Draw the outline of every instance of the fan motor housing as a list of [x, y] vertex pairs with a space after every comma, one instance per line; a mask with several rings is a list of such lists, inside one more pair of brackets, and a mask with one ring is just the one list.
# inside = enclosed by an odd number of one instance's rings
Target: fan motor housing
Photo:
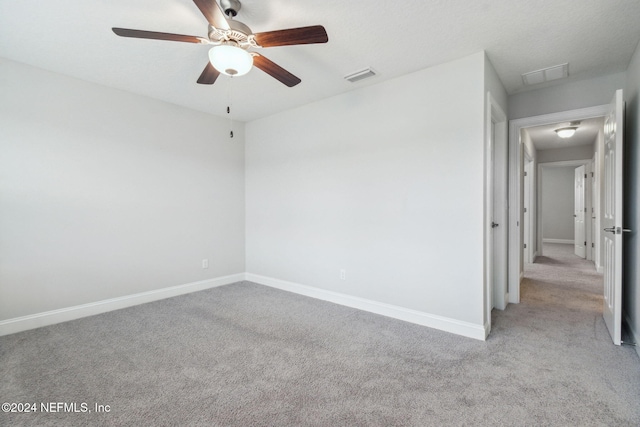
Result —
[[208, 37], [213, 42], [218, 42], [228, 40], [235, 41], [241, 43], [247, 42], [248, 36], [252, 34], [251, 28], [241, 22], [233, 20], [229, 20], [228, 23], [230, 27], [230, 30], [221, 30], [209, 25]]

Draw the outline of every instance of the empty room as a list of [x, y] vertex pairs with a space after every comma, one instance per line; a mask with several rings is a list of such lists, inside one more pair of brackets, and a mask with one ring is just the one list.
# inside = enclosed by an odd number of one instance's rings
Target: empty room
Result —
[[391, 2], [283, 0], [0, 1], [0, 425], [405, 426], [456, 425], [640, 425], [640, 419], [640, 173], [640, 2], [618, 0]]

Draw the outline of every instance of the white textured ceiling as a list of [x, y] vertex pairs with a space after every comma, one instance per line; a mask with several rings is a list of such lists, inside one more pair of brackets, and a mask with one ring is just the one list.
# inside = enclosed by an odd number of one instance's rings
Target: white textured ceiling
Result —
[[[261, 50], [262, 54], [302, 79], [298, 86], [289, 88], [257, 69], [236, 79], [221, 78], [212, 86], [197, 85], [196, 81], [206, 64], [208, 46], [187, 43], [121, 38], [110, 32], [113, 26], [207, 37], [207, 22], [191, 0], [0, 0], [0, 56], [52, 71], [222, 116], [231, 98], [236, 119], [248, 121], [321, 99], [485, 50], [510, 94], [523, 90], [520, 74], [569, 61], [570, 80], [624, 71], [640, 38], [640, 0], [414, 0], [396, 1], [344, 0], [245, 0], [237, 18], [256, 32], [320, 24], [326, 28], [329, 38], [328, 44], [268, 48]], [[343, 76], [368, 66], [380, 73], [375, 77], [356, 83], [345, 82]]]
[[604, 124], [604, 117], [581, 120], [575, 134], [569, 138], [561, 138], [556, 134], [555, 130], [563, 127], [571, 126], [570, 122], [563, 122], [555, 124], [532, 127], [524, 129], [531, 138], [533, 144], [537, 150], [544, 150], [566, 148], [593, 144], [598, 134], [599, 130], [603, 128]]

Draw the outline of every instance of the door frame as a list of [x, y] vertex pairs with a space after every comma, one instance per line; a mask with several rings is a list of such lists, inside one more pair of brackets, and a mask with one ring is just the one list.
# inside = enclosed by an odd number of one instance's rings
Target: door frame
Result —
[[521, 130], [528, 127], [547, 125], [567, 121], [571, 121], [606, 116], [609, 110], [609, 104], [597, 106], [511, 120], [509, 122], [509, 216], [508, 239], [508, 294], [510, 303], [520, 303], [520, 285], [523, 275], [523, 249], [522, 245], [523, 235], [523, 227], [519, 226], [523, 223], [523, 213], [521, 195], [523, 180], [523, 143], [521, 139]]
[[[601, 218], [601, 198], [600, 196], [601, 192], [600, 157], [594, 153], [594, 156], [592, 160], [592, 200], [592, 206], [597, 206], [599, 211], [591, 213], [592, 217], [592, 241], [597, 243], [594, 248], [592, 259], [596, 267], [596, 271], [599, 273], [603, 273], [603, 266], [601, 262], [601, 245], [599, 244], [600, 240]], [[596, 215], [594, 220], [593, 215]]]
[[[543, 215], [542, 211], [543, 207], [542, 195], [543, 191], [542, 184], [543, 177], [545, 170], [562, 167], [579, 167], [584, 165], [587, 174], [589, 176], [591, 159], [586, 159], [582, 160], [575, 160], [538, 163], [537, 184], [537, 216], [538, 220], [537, 229], [538, 230], [537, 237], [538, 253], [540, 256], [544, 255], [543, 248], [543, 233], [544, 229], [543, 222]], [[585, 214], [585, 238], [587, 241], [587, 249], [590, 245], [591, 241], [590, 233], [587, 233], [587, 223], [589, 228], [591, 225], [591, 217]], [[585, 205], [589, 211], [592, 206], [592, 202], [587, 194], [591, 191], [590, 184], [585, 181]]]
[[[526, 181], [523, 176], [524, 185], [523, 183], [524, 197], [523, 201], [529, 207], [526, 213], [523, 210], [523, 241], [529, 245], [526, 249], [523, 247], [524, 254], [523, 259], [525, 263], [533, 263], [538, 254], [537, 249], [539, 246], [537, 242], [537, 236], [535, 232], [537, 229], [537, 209], [535, 209], [536, 203], [536, 188], [538, 184], [535, 179], [538, 174], [534, 171], [535, 161], [525, 148], [524, 153], [524, 172], [529, 174]], [[537, 250], [534, 251], [534, 246]], [[536, 184], [534, 187], [534, 181]]]
[[[496, 291], [493, 282], [493, 271], [494, 261], [504, 268], [504, 278], [499, 286], [498, 293], [504, 295], [504, 306], [496, 308], [504, 309], [508, 301], [507, 291], [508, 241], [507, 221], [508, 217], [508, 192], [507, 188], [508, 164], [508, 121], [507, 116], [490, 92], [487, 92], [486, 98], [485, 137], [485, 162], [484, 239], [485, 244], [484, 265], [485, 274], [484, 281], [484, 319], [485, 339], [491, 331], [491, 312]], [[494, 233], [491, 223], [497, 218], [501, 223]], [[495, 180], [504, 183], [503, 188], [494, 188]], [[494, 198], [499, 208], [501, 212], [494, 212]], [[492, 151], [495, 155], [492, 163]], [[498, 173], [497, 179], [493, 178]]]

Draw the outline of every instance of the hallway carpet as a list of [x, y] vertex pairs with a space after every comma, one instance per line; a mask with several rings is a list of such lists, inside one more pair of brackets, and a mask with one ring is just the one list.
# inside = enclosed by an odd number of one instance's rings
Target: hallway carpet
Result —
[[493, 313], [493, 331], [486, 343], [250, 283], [238, 283], [0, 338], [0, 401], [38, 404], [35, 413], [0, 413], [0, 425], [227, 426], [640, 426], [640, 361], [633, 348], [613, 346], [601, 317], [601, 278], [589, 264], [561, 252], [552, 251], [528, 270], [522, 288], [522, 303]]

